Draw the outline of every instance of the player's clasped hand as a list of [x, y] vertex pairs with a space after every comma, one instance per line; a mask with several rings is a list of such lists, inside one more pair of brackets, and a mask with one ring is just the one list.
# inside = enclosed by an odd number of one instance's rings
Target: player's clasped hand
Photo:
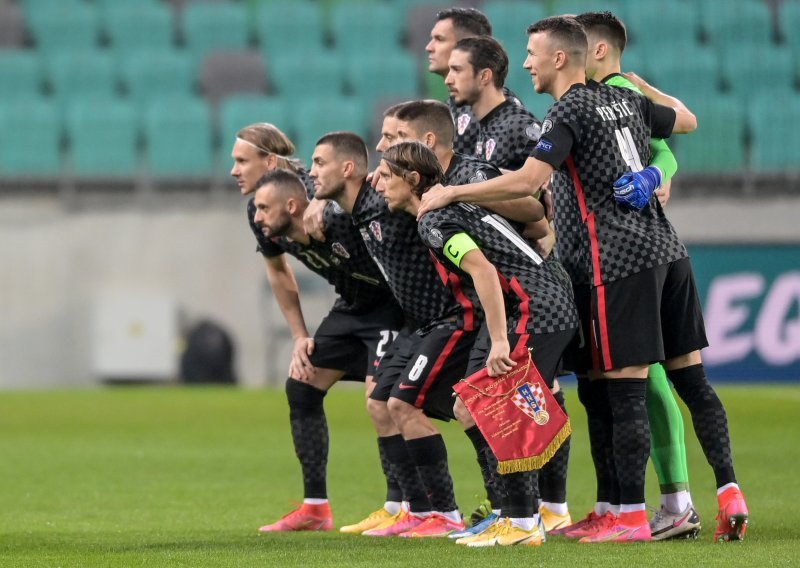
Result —
[[486, 363], [488, 375], [494, 377], [510, 372], [514, 366], [514, 362], [510, 357], [510, 347], [508, 341], [492, 341], [492, 345]]
[[314, 351], [315, 346], [313, 338], [307, 337], [303, 337], [295, 340], [289, 370], [289, 376], [295, 379], [303, 382], [307, 382], [313, 379], [316, 370], [309, 358]]
[[629, 172], [620, 177], [613, 185], [614, 191], [614, 197], [617, 202], [625, 205], [637, 211], [643, 209], [648, 203], [655, 190], [661, 185], [662, 175], [659, 169], [653, 166], [650, 166], [638, 172]]
[[421, 202], [417, 216], [418, 221], [426, 212], [442, 208], [450, 204], [451, 200], [446, 187], [440, 184], [436, 184], [421, 196]]
[[318, 241], [325, 242], [325, 237], [324, 232], [325, 228], [324, 219], [324, 211], [327, 204], [327, 200], [311, 199], [303, 217], [303, 223], [306, 234]]

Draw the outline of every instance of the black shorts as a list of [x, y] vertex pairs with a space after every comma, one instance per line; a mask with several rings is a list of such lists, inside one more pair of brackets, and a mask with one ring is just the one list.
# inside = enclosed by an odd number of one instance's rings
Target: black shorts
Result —
[[605, 371], [631, 366], [646, 365], [686, 354], [708, 346], [701, 307], [689, 259], [686, 258], [632, 275], [624, 279], [596, 287], [575, 287], [575, 298], [581, 322], [581, 332], [565, 356], [565, 367], [579, 374], [585, 374], [590, 368]]
[[452, 386], [465, 376], [470, 352], [477, 332], [458, 329], [454, 324], [443, 324], [422, 335], [407, 328], [401, 332], [381, 362], [376, 377], [376, 386], [369, 398], [385, 402], [392, 396], [423, 410], [428, 417], [444, 420], [453, 419], [454, 392]]
[[351, 314], [333, 310], [324, 318], [314, 334], [315, 349], [310, 358], [313, 365], [318, 368], [338, 370], [346, 372], [342, 380], [355, 380], [364, 381], [366, 376], [374, 376], [380, 360], [387, 350], [403, 325], [403, 313], [395, 302], [389, 302], [377, 306], [370, 312], [358, 314]]
[[[560, 366], [563, 353], [571, 343], [576, 333], [575, 329], [568, 331], [540, 334], [526, 334], [522, 335], [512, 334], [508, 336], [510, 346], [512, 353], [522, 340], [531, 350], [532, 361], [549, 388], [553, 389], [553, 383]], [[488, 328], [483, 324], [470, 354], [467, 376], [471, 375], [485, 367], [486, 362], [491, 346]]]

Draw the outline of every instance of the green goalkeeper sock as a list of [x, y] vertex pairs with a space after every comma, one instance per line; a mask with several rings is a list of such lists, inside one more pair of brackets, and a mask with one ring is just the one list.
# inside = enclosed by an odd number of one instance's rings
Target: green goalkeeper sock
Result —
[[658, 478], [662, 494], [688, 490], [689, 486], [683, 418], [668, 381], [664, 368], [659, 364], [650, 365], [648, 376], [646, 402], [651, 432], [651, 456]]

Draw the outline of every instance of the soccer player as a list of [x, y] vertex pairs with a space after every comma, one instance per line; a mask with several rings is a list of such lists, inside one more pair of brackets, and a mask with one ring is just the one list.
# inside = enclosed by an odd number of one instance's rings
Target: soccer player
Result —
[[[461, 203], [427, 213], [419, 221], [419, 234], [451, 278], [459, 279], [466, 293], [479, 301], [487, 316], [471, 355], [468, 376], [485, 366], [492, 377], [512, 370], [513, 362], [509, 357], [513, 346], [526, 345], [533, 349], [533, 362], [551, 388], [561, 355], [577, 329], [578, 321], [568, 277], [557, 262], [545, 262], [505, 219], [476, 205]], [[443, 179], [443, 173], [435, 154], [420, 142], [403, 142], [384, 152], [379, 171], [383, 181], [379, 190], [385, 197], [390, 209], [416, 215], [420, 196], [429, 187]], [[539, 531], [533, 492], [535, 475], [528, 472], [503, 475], [506, 494], [500, 519], [485, 531], [456, 541], [471, 547], [520, 544], [540, 545], [543, 536]], [[459, 399], [456, 414], [467, 411]]]
[[[332, 132], [320, 138], [313, 153], [311, 173], [317, 190], [316, 197], [333, 200], [350, 214], [367, 247], [404, 311], [408, 323], [381, 361], [368, 407], [375, 423], [385, 424], [385, 418], [390, 416], [395, 428], [381, 431], [390, 461], [405, 495], [409, 496], [409, 509], [392, 521], [362, 533], [370, 536], [439, 537], [464, 528], [456, 502], [443, 438], [429, 418], [453, 419], [452, 385], [463, 377], [480, 318], [456, 282], [443, 279], [432, 262], [428, 251], [417, 235], [415, 218], [405, 213], [390, 214], [384, 199], [367, 182], [367, 150], [364, 142], [358, 135], [348, 132]], [[408, 465], [420, 474], [424, 487], [408, 487], [409, 479], [402, 473]]]
[[[491, 35], [492, 27], [487, 17], [477, 9], [464, 7], [453, 7], [438, 12], [430, 35], [431, 39], [425, 48], [428, 55], [429, 71], [440, 76], [444, 79], [449, 72], [449, 59], [452, 51], [458, 41], [467, 37]], [[469, 104], [458, 104], [451, 95], [448, 101], [456, 126], [454, 146], [456, 152], [469, 155], [473, 153], [477, 141], [478, 131], [477, 121]], [[504, 87], [503, 92], [510, 101], [521, 106], [519, 101], [512, 91]]]
[[585, 65], [588, 43], [583, 27], [571, 16], [545, 18], [529, 27], [528, 56], [525, 63], [537, 92], [551, 94], [556, 101], [547, 114], [536, 150], [521, 169], [475, 185], [433, 189], [424, 196], [421, 213], [479, 193], [482, 199], [503, 198], [532, 193], [553, 174], [556, 223], [561, 242], [570, 241], [576, 254], [570, 258], [573, 274], [583, 274], [589, 282], [590, 310], [581, 314], [585, 336], [575, 369], [607, 382], [614, 456], [620, 487], [620, 515], [612, 525], [581, 541], [590, 542], [651, 540], [644, 503], [644, 481], [650, 441], [645, 398], [649, 361], [663, 361], [669, 378], [690, 410], [697, 436], [716, 477], [720, 510], [714, 540], [740, 540], [744, 535], [749, 512], [736, 480], [724, 407], [705, 376], [699, 349], [707, 345], [701, 311], [688, 254], [652, 194], [660, 184], [658, 169], [642, 166], [648, 163], [650, 138], [696, 129], [696, 119], [685, 107], [673, 108], [657, 105], [633, 91], [585, 81]]
[[469, 105], [479, 124], [477, 142], [471, 153], [488, 161], [505, 170], [515, 170], [521, 167], [537, 143], [541, 132], [541, 122], [522, 106], [508, 100], [503, 91], [509, 63], [505, 50], [495, 39], [488, 36], [478, 36], [460, 39], [451, 52], [448, 64], [449, 71], [445, 78], [445, 83], [457, 105]]
[[[248, 220], [266, 264], [267, 277], [294, 339], [294, 347], [286, 387], [293, 441], [303, 474], [304, 504], [276, 522], [261, 528], [261, 532], [293, 530], [331, 530], [332, 518], [327, 498], [326, 475], [328, 444], [328, 429], [323, 406], [324, 397], [330, 387], [343, 377], [366, 381], [368, 393], [374, 385], [371, 380], [377, 360], [402, 324], [402, 315], [396, 303], [385, 301], [389, 290], [378, 269], [367, 253], [348, 216], [332, 205], [326, 210], [327, 226], [325, 243], [315, 241], [297, 230], [296, 223], [308, 206], [308, 193], [313, 192], [313, 183], [297, 161], [289, 157], [295, 152], [292, 142], [273, 124], [259, 123], [240, 129], [232, 151], [234, 163], [232, 172], [243, 194], [250, 194], [260, 187], [265, 187], [258, 196], [262, 210], [259, 214], [255, 197], [248, 201]], [[334, 286], [340, 296], [312, 339], [307, 330], [299, 299], [299, 291], [285, 254], [290, 254]], [[388, 486], [386, 504], [373, 515], [375, 524], [399, 511], [402, 494], [390, 471], [383, 449], [378, 446]], [[271, 172], [278, 172], [268, 184], [263, 176]]]
[[[683, 419], [670, 387], [663, 367], [658, 363], [649, 368], [646, 400], [652, 439], [651, 456], [659, 479], [661, 495], [661, 507], [650, 523], [653, 540], [696, 535], [700, 528], [699, 516], [693, 506], [689, 489]], [[587, 79], [638, 91], [637, 87], [621, 74], [621, 57], [627, 43], [627, 35], [625, 25], [610, 12], [588, 12], [575, 17], [587, 33], [589, 47], [586, 68]], [[608, 510], [619, 507], [616, 474], [612, 466], [608, 471], [598, 473], [598, 497], [593, 512], [570, 528], [564, 530], [564, 534], [578, 538], [591, 534], [599, 518]], [[665, 140], [652, 138], [650, 144], [652, 156], [649, 165], [658, 168], [662, 175], [662, 184], [656, 192], [663, 192], [677, 169], [677, 163]], [[592, 399], [586, 409], [590, 415], [601, 405], [605, 390], [601, 384], [592, 385], [587, 377], [579, 377], [578, 381], [583, 400]], [[602, 463], [595, 463], [595, 467], [605, 468], [610, 461], [610, 431], [590, 434], [593, 456], [606, 456]], [[602, 422], [591, 416], [588, 424], [603, 431]], [[664, 193], [656, 206], [664, 204], [668, 194]], [[596, 395], [589, 394], [591, 390], [598, 391]]]

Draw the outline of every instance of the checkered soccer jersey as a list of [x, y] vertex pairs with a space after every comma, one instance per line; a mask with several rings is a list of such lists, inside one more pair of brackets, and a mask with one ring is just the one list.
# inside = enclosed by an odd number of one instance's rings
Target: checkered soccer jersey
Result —
[[353, 226], [351, 217], [334, 202], [329, 202], [324, 211], [325, 243], [311, 239], [310, 244], [305, 245], [285, 237], [266, 237], [254, 222], [256, 209], [252, 197], [247, 204], [248, 221], [258, 243], [257, 250], [268, 258], [287, 253], [295, 257], [308, 268], [328, 281], [339, 295], [332, 309], [346, 313], [359, 314], [373, 310], [377, 304], [386, 303], [391, 297], [391, 292], [381, 273], [364, 246], [359, 231]]
[[444, 176], [444, 185], [461, 185], [480, 182], [497, 177], [502, 173], [498, 168], [489, 162], [470, 155], [455, 153], [452, 157]]
[[[472, 111], [471, 106], [467, 104], [457, 105], [452, 95], [447, 102], [454, 120], [456, 129], [454, 140], [454, 150], [459, 153], [473, 155], [479, 131], [478, 122]], [[509, 89], [504, 86], [503, 91], [507, 100], [512, 101], [516, 105], [522, 107], [523, 105], [516, 95]]]
[[520, 168], [530, 155], [538, 142], [541, 132], [541, 123], [533, 114], [523, 107], [506, 100], [492, 110], [479, 121], [478, 137], [473, 154], [494, 164], [499, 168], [510, 170], [516, 170]]
[[641, 211], [635, 211], [615, 202], [613, 194], [613, 183], [626, 172], [643, 170], [650, 160], [650, 137], [664, 138], [670, 136], [675, 120], [674, 109], [657, 105], [635, 92], [590, 81], [587, 85], [574, 85], [551, 107], [543, 124], [541, 138], [532, 156], [554, 166], [553, 193], [559, 257], [574, 283], [600, 285], [689, 256], [655, 196], [651, 197], [650, 204]]
[[478, 328], [480, 315], [460, 288], [457, 282], [450, 282], [442, 277], [428, 250], [417, 234], [417, 220], [406, 212], [390, 212], [384, 198], [368, 183], [364, 183], [354, 205], [352, 217], [368, 250], [381, 270], [395, 297], [410, 320], [409, 325], [421, 329], [423, 333], [444, 321], [455, 321], [459, 327], [469, 331]]
[[540, 334], [571, 330], [577, 328], [578, 318], [568, 277], [561, 265], [554, 261], [543, 261], [522, 236], [502, 217], [473, 204], [465, 203], [457, 203], [426, 213], [419, 222], [418, 231], [423, 242], [431, 249], [445, 269], [463, 282], [463, 288], [477, 305], [478, 299], [471, 278], [448, 258], [445, 253], [448, 242], [455, 234], [464, 233], [469, 235], [489, 261], [496, 267], [506, 301], [506, 314], [509, 334], [535, 333]]

